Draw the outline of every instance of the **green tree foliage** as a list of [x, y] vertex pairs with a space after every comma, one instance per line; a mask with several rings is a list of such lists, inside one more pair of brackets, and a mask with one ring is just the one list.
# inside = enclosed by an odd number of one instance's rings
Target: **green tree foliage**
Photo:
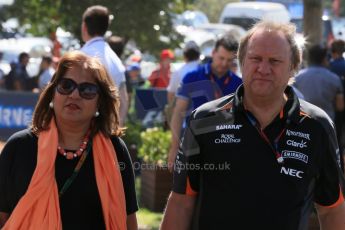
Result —
[[210, 22], [217, 23], [218, 23], [219, 18], [222, 11], [226, 4], [233, 2], [239, 2], [239, 0], [199, 0], [195, 1], [195, 9], [197, 9], [203, 11], [208, 17], [210, 21]]
[[58, 26], [73, 33], [76, 37], [80, 37], [80, 28], [82, 15], [85, 9], [92, 5], [103, 5], [109, 8], [110, 12], [114, 17], [110, 29], [114, 35], [116, 35], [135, 40], [138, 45], [142, 50], [157, 51], [163, 48], [171, 48], [176, 46], [179, 41], [179, 36], [172, 30], [171, 19], [171, 11], [174, 7], [174, 3], [182, 5], [188, 5], [189, 0], [130, 0], [81, 0], [15, 0], [15, 3], [9, 8], [9, 12], [19, 18], [20, 22], [32, 25], [29, 30], [32, 34], [46, 36]]

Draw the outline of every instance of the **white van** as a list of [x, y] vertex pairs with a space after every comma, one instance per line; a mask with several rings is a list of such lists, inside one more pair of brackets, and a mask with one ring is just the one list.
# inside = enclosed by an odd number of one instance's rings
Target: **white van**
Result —
[[234, 24], [242, 27], [247, 30], [255, 23], [260, 20], [267, 20], [286, 23], [290, 21], [290, 17], [288, 11], [284, 5], [279, 3], [263, 2], [239, 2], [235, 3], [230, 3], [226, 5], [221, 14], [219, 21], [219, 23], [230, 24]]

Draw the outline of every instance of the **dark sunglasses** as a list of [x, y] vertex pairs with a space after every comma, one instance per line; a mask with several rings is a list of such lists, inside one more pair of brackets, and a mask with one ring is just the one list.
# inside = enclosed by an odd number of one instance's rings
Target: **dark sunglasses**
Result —
[[59, 80], [56, 88], [57, 92], [63, 95], [70, 95], [77, 87], [80, 97], [81, 97], [87, 100], [90, 100], [95, 98], [98, 93], [99, 89], [98, 85], [91, 83], [86, 82], [78, 84], [73, 80], [68, 78], [61, 78], [63, 79]]

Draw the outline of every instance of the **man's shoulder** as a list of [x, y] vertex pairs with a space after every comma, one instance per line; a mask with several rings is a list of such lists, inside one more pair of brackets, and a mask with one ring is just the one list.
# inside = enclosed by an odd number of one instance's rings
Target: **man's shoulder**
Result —
[[97, 37], [84, 44], [84, 46], [79, 50], [90, 56], [102, 58], [102, 55], [104, 55], [104, 47], [106, 46], [106, 42], [102, 39], [98, 37]]
[[231, 104], [234, 97], [234, 94], [230, 94], [215, 100], [210, 101], [205, 103], [193, 111], [191, 115], [191, 119], [196, 120], [211, 116], [212, 116], [219, 111], [220, 111], [229, 107], [226, 105], [230, 105]]
[[183, 77], [182, 82], [183, 84], [188, 83], [200, 81], [207, 80], [205, 72], [205, 66], [203, 65], [199, 65], [193, 70], [189, 72]]
[[299, 98], [300, 104], [300, 115], [305, 116], [310, 119], [312, 120], [316, 123], [324, 127], [327, 131], [334, 127], [332, 120], [325, 111], [318, 107], [304, 100], [300, 99]]

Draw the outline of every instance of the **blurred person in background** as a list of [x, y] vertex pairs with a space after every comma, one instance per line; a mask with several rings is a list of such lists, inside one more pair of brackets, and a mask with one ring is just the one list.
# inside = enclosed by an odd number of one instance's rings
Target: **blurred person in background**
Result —
[[18, 63], [11, 63], [11, 70], [7, 76], [5, 78], [5, 86], [7, 90], [11, 90], [20, 91], [29, 90], [28, 84], [30, 80], [30, 78], [26, 68], [29, 62], [30, 57], [28, 53], [24, 52], [22, 52], [21, 54], [20, 52], [18, 59]]
[[320, 45], [312, 45], [308, 50], [308, 67], [299, 71], [295, 78], [294, 86], [303, 94], [305, 100], [319, 107], [324, 110], [333, 121], [335, 121], [335, 111], [343, 111], [344, 107], [344, 102], [343, 87], [340, 79], [338, 76], [327, 69], [328, 65], [327, 56], [327, 48]]
[[345, 41], [338, 39], [336, 40], [334, 40], [331, 44], [331, 58], [332, 58], [329, 65], [330, 70], [338, 75], [341, 79], [343, 83], [344, 89], [345, 87], [345, 60], [343, 55], [345, 51]]
[[242, 80], [234, 73], [230, 69], [234, 61], [237, 57], [238, 42], [234, 37], [227, 35], [218, 39], [212, 52], [212, 60], [206, 64], [200, 65], [197, 69], [186, 74], [183, 78], [176, 94], [176, 104], [173, 110], [170, 126], [173, 136], [168, 158], [168, 166], [171, 171], [173, 168], [178, 148], [180, 135], [183, 131], [185, 125], [184, 121], [187, 116], [189, 116], [190, 112], [203, 104], [207, 102], [235, 92], [238, 87], [242, 84]]
[[52, 65], [52, 58], [49, 56], [43, 56], [42, 59], [40, 66], [40, 73], [38, 79], [38, 86], [41, 92], [47, 85], [48, 85], [52, 78], [55, 71]]
[[[339, 39], [335, 39], [331, 44], [331, 59], [330, 63], [329, 68], [332, 72], [338, 75], [338, 76], [341, 80], [344, 92], [345, 92], [345, 60], [343, 55], [345, 51], [345, 41]], [[342, 148], [343, 157], [345, 154], [345, 148], [344, 150], [345, 142], [345, 110], [336, 112], [335, 122], [336, 124], [339, 144]]]
[[128, 66], [126, 72], [125, 71], [126, 81], [127, 91], [129, 99], [129, 107], [130, 109], [132, 99], [133, 99], [134, 90], [139, 87], [144, 85], [145, 84], [145, 80], [141, 75], [141, 68], [139, 63], [135, 62]]
[[62, 57], [55, 75], [41, 94], [34, 112], [32, 124], [30, 128], [16, 133], [9, 138], [0, 155], [0, 228], [5, 230], [10, 229], [106, 229], [137, 230], [136, 212], [138, 208], [134, 184], [134, 177], [131, 160], [125, 144], [119, 137], [123, 131], [119, 124], [119, 102], [118, 91], [105, 68], [98, 59], [90, 57], [78, 51], [67, 53]]
[[60, 42], [59, 42], [57, 38], [55, 30], [54, 32], [53, 30], [50, 34], [50, 38], [53, 44], [52, 54], [54, 58], [55, 57], [60, 58], [61, 56], [61, 50], [62, 46]]
[[168, 103], [165, 107], [164, 113], [168, 124], [170, 125], [173, 109], [175, 105], [175, 95], [179, 86], [180, 86], [182, 80], [185, 75], [190, 72], [196, 70], [199, 64], [200, 50], [199, 46], [193, 41], [188, 41], [185, 45], [183, 49], [183, 55], [185, 63], [181, 68], [177, 70], [173, 73], [168, 86], [167, 89], [167, 95]]
[[117, 36], [110, 36], [107, 40], [108, 43], [111, 49], [115, 52], [117, 56], [121, 59], [123, 54], [126, 43], [125, 39], [121, 37]]
[[[325, 111], [335, 124], [338, 142], [341, 150], [344, 148], [341, 140], [342, 134], [342, 122], [336, 116], [337, 113], [342, 113], [344, 109], [344, 89], [340, 78], [328, 69], [327, 51], [328, 51], [326, 47], [319, 45], [313, 45], [307, 50], [308, 67], [302, 70], [296, 75], [294, 85], [303, 95], [305, 100], [319, 107]], [[343, 157], [341, 157], [342, 166], [343, 168]]]
[[120, 125], [123, 126], [127, 114], [128, 108], [128, 96], [126, 88], [125, 77], [125, 68], [120, 59], [105, 40], [104, 36], [109, 26], [109, 13], [108, 8], [98, 5], [87, 8], [82, 17], [82, 21], [81, 30], [82, 38], [85, 43], [81, 50], [83, 52], [90, 56], [98, 57], [107, 70], [111, 76], [116, 86], [118, 87], [120, 96]]
[[164, 89], [165, 88], [169, 85], [169, 83], [171, 75], [171, 63], [174, 58], [174, 55], [172, 51], [168, 49], [161, 50], [159, 67], [151, 73], [151, 74], [148, 79], [150, 83], [151, 87]]
[[182, 67], [173, 73], [168, 86], [167, 88], [168, 96], [168, 103], [172, 103], [174, 101], [177, 90], [180, 85], [181, 81], [186, 74], [198, 68], [198, 64], [199, 66], [200, 49], [197, 44], [193, 41], [188, 41], [185, 45], [183, 49], [183, 55], [185, 63]]

